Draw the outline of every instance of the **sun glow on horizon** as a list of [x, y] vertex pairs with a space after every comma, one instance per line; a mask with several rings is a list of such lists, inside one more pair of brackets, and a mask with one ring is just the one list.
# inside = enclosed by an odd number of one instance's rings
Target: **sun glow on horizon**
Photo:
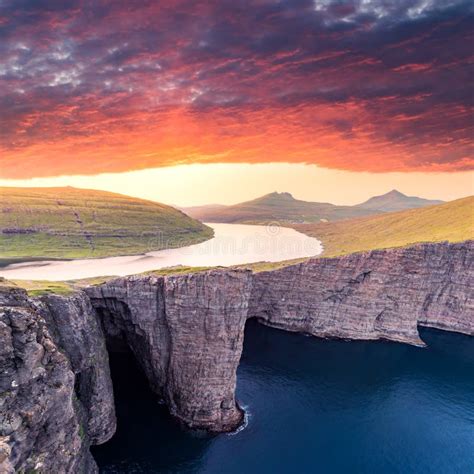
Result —
[[110, 191], [183, 207], [210, 204], [233, 204], [249, 200], [274, 191], [289, 192], [297, 199], [347, 205], [357, 204], [375, 195], [383, 194], [395, 188], [406, 194], [432, 199], [452, 200], [474, 194], [474, 172], [438, 173], [404, 172], [380, 173], [358, 172], [335, 170], [304, 164], [272, 163], [268, 164], [204, 164], [182, 165], [118, 173], [109, 173], [90, 176], [64, 176], [48, 178], [35, 178], [23, 180], [0, 180], [0, 186], [46, 187], [69, 186]]

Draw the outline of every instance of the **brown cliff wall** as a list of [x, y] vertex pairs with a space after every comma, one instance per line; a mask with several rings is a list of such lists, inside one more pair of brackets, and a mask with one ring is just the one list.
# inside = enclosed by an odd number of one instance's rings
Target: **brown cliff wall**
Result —
[[85, 410], [87, 418], [87, 432], [92, 444], [100, 444], [106, 442], [116, 431], [116, 421], [112, 384], [109, 366], [108, 353], [106, 349], [105, 340], [100, 323], [88, 297], [82, 291], [70, 296], [50, 295], [42, 297], [36, 304], [37, 309], [45, 320], [57, 344], [66, 355], [70, 363], [75, 376], [75, 392]]
[[355, 339], [384, 339], [423, 346], [418, 333], [418, 324], [474, 335], [474, 242], [456, 244], [426, 244], [405, 248], [375, 251], [328, 259], [316, 259], [274, 271], [252, 274], [246, 271], [223, 270], [168, 277], [125, 277], [86, 290], [94, 306], [98, 310], [109, 341], [122, 339], [131, 348], [144, 370], [154, 391], [162, 397], [172, 413], [187, 426], [215, 431], [224, 431], [235, 428], [242, 418], [234, 398], [236, 372], [242, 349], [243, 330], [246, 319], [255, 317], [265, 324], [286, 330], [307, 333], [320, 337]]
[[241, 422], [242, 414], [235, 401], [236, 370], [240, 358], [251, 287], [251, 273], [246, 271], [213, 271], [174, 277], [133, 277], [118, 279], [103, 285], [86, 290], [93, 304], [103, 319], [104, 328], [109, 339], [123, 338], [132, 350], [147, 376], [153, 389], [166, 403], [171, 413], [188, 427], [220, 432], [234, 429]]
[[327, 259], [317, 259], [269, 272], [258, 273], [254, 277], [249, 308], [249, 317], [255, 317], [266, 324], [286, 330], [308, 333], [316, 336], [352, 339], [385, 339], [417, 345], [424, 345], [419, 336], [417, 326], [422, 325], [474, 335], [474, 241], [457, 244], [424, 244], [406, 248], [375, 251]]
[[[79, 399], [75, 390], [75, 372], [67, 353], [58, 341], [55, 328], [49, 315], [45, 318], [48, 309], [41, 301], [29, 299], [23, 289], [0, 287], [0, 472], [9, 474], [15, 472], [71, 473], [96, 473], [98, 468], [88, 450], [92, 440], [88, 432], [90, 426], [96, 426], [95, 416], [103, 422], [104, 418], [96, 409], [92, 415]], [[64, 315], [67, 321], [69, 311], [83, 320], [83, 315], [73, 310], [74, 302], [69, 302]], [[88, 300], [83, 296], [76, 296], [82, 301]], [[113, 404], [108, 409], [113, 414]], [[106, 359], [97, 365], [108, 363]]]

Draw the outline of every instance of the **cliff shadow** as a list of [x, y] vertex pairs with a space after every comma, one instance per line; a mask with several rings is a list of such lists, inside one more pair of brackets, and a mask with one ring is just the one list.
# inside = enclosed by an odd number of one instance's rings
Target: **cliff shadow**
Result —
[[119, 351], [109, 351], [111, 374], [113, 383], [117, 420], [117, 431], [110, 441], [100, 446], [92, 446], [91, 451], [102, 472], [173, 472], [177, 467], [191, 465], [200, 459], [211, 441], [211, 437], [199, 437], [185, 430], [181, 426], [170, 414], [166, 405], [162, 404], [159, 398], [151, 389], [147, 378], [130, 349], [123, 345], [117, 346]]

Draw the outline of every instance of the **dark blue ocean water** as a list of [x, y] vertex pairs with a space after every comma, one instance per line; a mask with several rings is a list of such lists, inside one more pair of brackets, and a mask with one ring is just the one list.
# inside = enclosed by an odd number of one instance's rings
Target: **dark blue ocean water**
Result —
[[422, 349], [394, 343], [326, 341], [271, 329], [251, 321], [247, 324], [243, 356], [238, 372], [238, 400], [249, 412], [248, 426], [238, 434], [202, 437], [183, 431], [168, 414], [165, 407], [157, 403], [131, 357], [117, 355], [111, 358], [118, 413], [118, 432], [111, 441], [92, 450], [103, 473], [219, 473], [252, 474], [299, 473], [350, 474], [365, 473], [474, 474], [474, 337], [423, 329], [422, 336], [430, 347]]

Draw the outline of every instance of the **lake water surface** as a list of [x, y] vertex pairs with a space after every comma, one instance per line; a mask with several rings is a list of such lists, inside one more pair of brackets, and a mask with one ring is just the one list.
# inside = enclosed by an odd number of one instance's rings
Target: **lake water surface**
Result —
[[112, 275], [123, 276], [177, 265], [192, 266], [227, 266], [264, 261], [272, 262], [319, 255], [323, 251], [320, 241], [291, 229], [277, 226], [260, 226], [236, 224], [206, 224], [214, 229], [214, 237], [205, 242], [186, 247], [150, 252], [144, 255], [61, 261], [40, 261], [12, 264], [0, 270], [0, 276], [10, 279], [45, 280], [58, 281]]
[[470, 474], [474, 473], [474, 337], [423, 329], [421, 335], [429, 346], [423, 349], [390, 342], [326, 341], [264, 327], [250, 320], [246, 328], [243, 357], [238, 370], [237, 398], [249, 413], [248, 427], [236, 434], [202, 437], [182, 430], [153, 395], [131, 356], [112, 355], [112, 371], [117, 402], [118, 428], [116, 436], [104, 445], [92, 449], [102, 473], [112, 473], [301, 474], [305, 473], [342, 474]]

